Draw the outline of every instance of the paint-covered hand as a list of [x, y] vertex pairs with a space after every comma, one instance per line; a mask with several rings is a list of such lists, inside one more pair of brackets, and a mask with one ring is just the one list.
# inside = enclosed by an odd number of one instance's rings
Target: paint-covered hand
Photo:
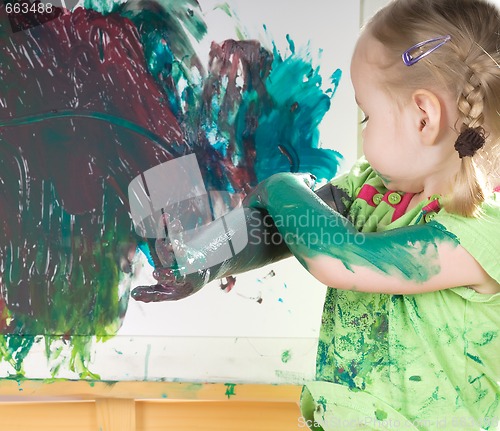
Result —
[[[132, 298], [142, 302], [154, 302], [180, 300], [197, 292], [207, 283], [264, 266], [291, 256], [285, 241], [279, 240], [280, 235], [270, 216], [259, 209], [245, 207], [241, 218], [241, 211], [233, 211], [227, 214], [224, 221], [230, 229], [222, 229], [217, 220], [198, 230], [196, 236], [191, 236], [189, 246], [182, 241], [176, 242], [174, 238], [157, 239], [154, 249], [159, 261], [153, 274], [157, 281], [156, 285], [135, 287], [132, 292]], [[232, 252], [230, 257], [227, 252], [229, 248]], [[187, 269], [187, 264], [191, 265], [191, 270]], [[221, 288], [228, 291], [227, 286]]]
[[168, 268], [160, 268], [155, 270], [153, 274], [158, 283], [154, 285], [139, 286], [133, 289], [131, 295], [133, 299], [142, 302], [152, 302], [175, 301], [188, 297], [202, 288], [208, 281], [204, 281], [208, 275], [208, 270], [197, 273], [179, 277], [174, 269]]
[[[134, 288], [131, 294], [134, 299], [143, 302], [175, 301], [191, 295], [199, 290], [209, 281], [210, 269], [206, 263], [207, 257], [203, 249], [195, 249], [187, 244], [183, 239], [182, 234], [183, 228], [180, 220], [174, 220], [169, 226], [169, 237], [157, 239], [155, 243], [155, 253], [162, 265], [154, 269], [153, 276], [157, 281], [156, 285], [141, 286]], [[195, 266], [200, 269], [193, 271], [188, 270], [187, 265]]]

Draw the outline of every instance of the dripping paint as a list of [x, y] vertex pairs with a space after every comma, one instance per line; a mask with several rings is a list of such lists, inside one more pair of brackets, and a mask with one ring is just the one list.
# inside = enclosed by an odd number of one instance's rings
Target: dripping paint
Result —
[[[337, 151], [321, 148], [318, 127], [340, 82], [341, 70], [321, 71], [308, 50], [296, 48], [291, 28], [286, 55], [273, 43], [268, 47], [238, 31], [239, 40], [212, 41], [208, 60], [200, 57], [196, 48], [208, 32], [200, 5], [194, 0], [113, 3], [88, 0], [72, 11], [56, 7], [51, 13], [8, 17], [4, 4], [0, 6], [0, 328], [0, 361], [9, 364], [9, 375], [24, 376], [23, 362], [34, 345], [43, 342], [52, 378], [65, 366], [83, 378], [99, 379], [89, 368], [92, 339], [104, 342], [116, 334], [126, 314], [134, 277], [134, 256], [141, 252], [148, 256], [148, 244], [135, 233], [129, 211], [127, 188], [131, 180], [154, 166], [188, 154], [195, 154], [208, 190], [220, 190], [243, 195], [267, 176], [280, 171], [307, 171], [324, 180], [335, 176], [341, 156]], [[235, 281], [229, 279], [219, 286], [229, 292]], [[67, 344], [72, 348], [69, 356], [61, 353]]]

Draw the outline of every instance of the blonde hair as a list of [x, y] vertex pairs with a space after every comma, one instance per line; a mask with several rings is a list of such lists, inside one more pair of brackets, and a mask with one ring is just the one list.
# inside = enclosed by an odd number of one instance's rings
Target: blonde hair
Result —
[[[500, 114], [500, 14], [498, 8], [483, 0], [394, 0], [378, 12], [366, 26], [366, 31], [384, 45], [387, 55], [384, 73], [385, 85], [391, 92], [423, 88], [445, 88], [456, 97], [458, 122], [454, 125], [458, 135], [464, 128], [483, 128], [486, 133], [486, 144], [472, 157], [462, 157], [460, 170], [454, 181], [454, 191], [443, 203], [447, 211], [466, 216], [473, 216], [480, 213], [480, 205], [499, 181]], [[404, 65], [401, 56], [403, 52], [412, 46], [423, 41], [450, 34], [451, 40], [410, 67]]]

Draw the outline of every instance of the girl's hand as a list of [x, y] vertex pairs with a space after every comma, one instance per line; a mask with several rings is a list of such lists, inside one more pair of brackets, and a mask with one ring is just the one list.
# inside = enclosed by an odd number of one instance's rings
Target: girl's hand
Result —
[[203, 264], [204, 260], [203, 254], [190, 249], [182, 240], [182, 225], [179, 220], [175, 220], [169, 225], [171, 237], [157, 239], [155, 243], [155, 252], [160, 261], [162, 266], [154, 269], [153, 276], [157, 281], [157, 285], [141, 286], [134, 288], [131, 294], [134, 299], [143, 302], [150, 302], [173, 301], [181, 299], [191, 295], [195, 293], [199, 290], [208, 282], [208, 278], [210, 274], [210, 269], [203, 269], [192, 273], [186, 274], [186, 268], [182, 268], [178, 261], [179, 258], [184, 259], [188, 258], [192, 263], [194, 259], [201, 263], [199, 266], [204, 268]]
[[[195, 293], [208, 283], [210, 274], [210, 268], [204, 269], [188, 274], [184, 273], [177, 263], [173, 247], [168, 238], [166, 239], [158, 239], [156, 242], [156, 252], [162, 264], [161, 268], [154, 268], [153, 276], [157, 281], [156, 285], [139, 286], [133, 289], [131, 294], [134, 299], [143, 302], [151, 302], [174, 301], [182, 299]], [[177, 250], [176, 253], [182, 253], [182, 250]]]

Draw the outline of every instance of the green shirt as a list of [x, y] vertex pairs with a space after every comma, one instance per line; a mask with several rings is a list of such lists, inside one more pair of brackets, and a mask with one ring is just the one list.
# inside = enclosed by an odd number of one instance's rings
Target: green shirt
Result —
[[[500, 294], [491, 295], [479, 294], [466, 286], [427, 293], [402, 295], [374, 294], [328, 288], [325, 301], [318, 347], [316, 381], [305, 386], [302, 398], [302, 421], [313, 429], [336, 430], [364, 429], [369, 430], [496, 430], [500, 417]], [[483, 205], [484, 216], [473, 219], [450, 214], [436, 206], [436, 195], [405, 213], [411, 195], [388, 191], [379, 177], [365, 160], [361, 159], [348, 174], [332, 180], [332, 184], [344, 191], [344, 202], [348, 216], [360, 232], [375, 232], [418, 224], [428, 223], [455, 236], [461, 244], [496, 281], [500, 281], [500, 193], [493, 193]]]

